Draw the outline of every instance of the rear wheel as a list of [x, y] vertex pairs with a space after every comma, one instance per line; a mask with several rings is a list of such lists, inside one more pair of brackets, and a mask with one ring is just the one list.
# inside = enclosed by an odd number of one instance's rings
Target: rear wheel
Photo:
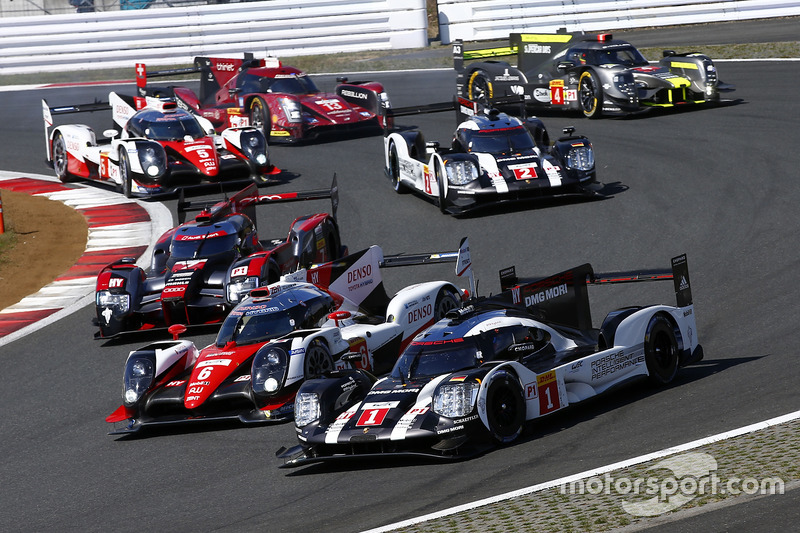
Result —
[[476, 70], [469, 78], [467, 93], [468, 98], [485, 106], [489, 106], [493, 95], [493, 89], [491, 81], [489, 81], [488, 75], [483, 70]]
[[453, 291], [446, 288], [442, 288], [436, 298], [434, 310], [434, 321], [438, 321], [445, 317], [446, 314], [451, 310], [459, 307], [459, 299]]
[[448, 212], [447, 207], [448, 207], [446, 195], [445, 184], [445, 178], [443, 174], [442, 170], [439, 164], [435, 164], [435, 178], [437, 183], [438, 189], [438, 204], [439, 208], [442, 213], [447, 214]]
[[72, 178], [68, 171], [68, 155], [64, 138], [61, 133], [56, 133], [53, 139], [52, 154], [53, 167], [57, 177], [63, 182], [69, 182]]
[[330, 351], [325, 343], [319, 339], [315, 339], [307, 349], [305, 354], [304, 369], [304, 375], [305, 379], [311, 379], [319, 377], [323, 374], [333, 370], [333, 360]]
[[133, 196], [132, 191], [132, 181], [129, 160], [126, 152], [124, 149], [119, 151], [119, 166], [121, 182], [121, 190], [125, 197], [130, 198]]
[[499, 443], [505, 444], [513, 441], [521, 434], [526, 415], [522, 389], [514, 376], [507, 372], [503, 372], [489, 384], [486, 399], [486, 412], [489, 431], [493, 439]]
[[595, 74], [588, 70], [582, 73], [579, 80], [579, 102], [584, 116], [594, 119], [600, 117], [603, 104], [603, 90]]
[[400, 182], [399, 155], [398, 155], [396, 145], [391, 141], [389, 148], [389, 173], [393, 189], [398, 193], [403, 193], [407, 192], [407, 187]]
[[679, 355], [678, 345], [673, 325], [664, 315], [655, 315], [649, 322], [644, 342], [645, 348], [645, 359], [650, 380], [660, 385], [669, 384], [677, 374]]
[[270, 137], [271, 125], [269, 109], [265, 101], [261, 97], [256, 97], [252, 102], [250, 108], [250, 113], [249, 117], [251, 126], [262, 130], [268, 142]]

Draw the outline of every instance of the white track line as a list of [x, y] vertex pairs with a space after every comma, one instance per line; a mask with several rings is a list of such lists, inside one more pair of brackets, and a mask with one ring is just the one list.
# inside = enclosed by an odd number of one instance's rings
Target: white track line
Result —
[[500, 502], [599, 475], [670, 455], [682, 452], [713, 443], [750, 433], [795, 420], [800, 419], [800, 410], [764, 421], [662, 450], [579, 473], [474, 502], [373, 529], [368, 530], [362, 533], [381, 533], [452, 515], [457, 513]]

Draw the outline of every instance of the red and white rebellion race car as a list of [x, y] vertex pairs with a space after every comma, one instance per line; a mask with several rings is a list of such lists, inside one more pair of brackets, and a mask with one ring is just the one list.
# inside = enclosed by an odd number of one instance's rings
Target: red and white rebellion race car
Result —
[[[250, 127], [224, 128], [218, 136], [209, 121], [180, 109], [172, 98], [146, 98], [130, 97], [111, 92], [108, 102], [51, 107], [42, 99], [47, 159], [52, 164], [57, 176], [63, 181], [82, 178], [108, 183], [128, 196], [146, 197], [171, 193], [180, 187], [195, 186], [202, 182], [216, 183], [241, 178], [261, 183], [269, 181], [269, 176], [281, 172], [270, 163], [266, 139], [260, 130]], [[111, 110], [114, 128], [103, 131], [106, 142], [98, 143], [95, 132], [85, 124], [54, 125], [53, 115]]]
[[[346, 78], [340, 77], [334, 93], [320, 91], [310, 77], [299, 69], [284, 65], [276, 58], [257, 59], [246, 53], [244, 59], [201, 57], [195, 57], [194, 67], [148, 72], [144, 64], [136, 64], [137, 88], [140, 97], [155, 94], [172, 95], [181, 107], [210, 121], [218, 131], [230, 126], [250, 125], [261, 129], [270, 141], [283, 141], [292, 142], [316, 137], [324, 133], [338, 133], [359, 130], [373, 130], [378, 134], [387, 123], [387, 111], [390, 107], [389, 99], [381, 83], [366, 81], [347, 82]], [[201, 73], [199, 95], [187, 87], [173, 86], [162, 88], [147, 87], [148, 78], [171, 76], [196, 72]]]
[[145, 426], [228, 419], [250, 424], [284, 420], [292, 418], [296, 391], [304, 380], [352, 365], [378, 374], [388, 372], [407, 344], [419, 333], [460, 305], [467, 294], [447, 281], [422, 282], [402, 289], [391, 299], [387, 296], [382, 280], [381, 267], [461, 261], [469, 247], [464, 243], [460, 252], [391, 256], [384, 257], [381, 248], [374, 246], [341, 259], [282, 277], [280, 282], [251, 291], [250, 296], [235, 307], [224, 321], [214, 344], [200, 350], [190, 341], [176, 339], [183, 327], [172, 327], [176, 340], [151, 344], [129, 354], [123, 377], [123, 404], [105, 420], [122, 425], [111, 434], [132, 434]]

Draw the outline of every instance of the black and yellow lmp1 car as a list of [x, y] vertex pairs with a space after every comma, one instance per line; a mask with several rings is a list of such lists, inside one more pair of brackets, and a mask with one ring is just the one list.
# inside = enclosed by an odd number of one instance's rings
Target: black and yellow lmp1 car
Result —
[[[616, 39], [609, 33], [593, 34], [571, 33], [537, 34], [511, 33], [508, 47], [465, 52], [462, 41], [454, 41], [453, 52], [458, 95], [487, 104], [495, 98], [512, 95], [524, 96], [527, 105], [532, 107], [581, 111], [586, 117], [597, 118], [603, 115], [622, 115], [638, 112], [651, 107], [670, 107], [687, 104], [714, 103], [720, 101], [720, 93], [733, 91], [735, 86], [720, 82], [714, 62], [705, 55], [697, 53], [677, 53], [666, 49], [658, 64], [652, 64], [629, 42]], [[465, 65], [463, 60], [506, 56], [517, 55], [517, 67], [503, 61], [485, 60]]]

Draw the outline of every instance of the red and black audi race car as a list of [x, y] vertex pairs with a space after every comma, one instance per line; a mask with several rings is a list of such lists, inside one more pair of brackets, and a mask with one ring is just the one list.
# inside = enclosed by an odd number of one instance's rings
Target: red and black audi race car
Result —
[[[137, 88], [140, 98], [150, 94], [166, 94], [175, 98], [179, 106], [208, 120], [219, 130], [232, 126], [253, 126], [262, 130], [269, 141], [294, 142], [316, 137], [324, 133], [337, 133], [367, 129], [379, 133], [387, 123], [387, 111], [390, 107], [389, 99], [381, 83], [366, 81], [347, 82], [347, 78], [340, 77], [334, 93], [320, 91], [310, 77], [299, 69], [283, 65], [277, 58], [256, 59], [249, 53], [243, 59], [202, 57], [195, 57], [194, 67], [148, 72], [144, 64], [136, 64]], [[187, 87], [171, 86], [164, 88], [151, 88], [147, 86], [147, 79], [195, 72], [201, 73], [199, 95]]]
[[[173, 324], [200, 325], [217, 323], [223, 320], [230, 310], [254, 288], [278, 281], [281, 275], [316, 263], [334, 260], [346, 255], [347, 249], [342, 245], [337, 222], [338, 191], [335, 175], [331, 189], [266, 195], [259, 195], [256, 185], [252, 184], [230, 198], [219, 202], [179, 202], [178, 213], [181, 224], [162, 235], [155, 246], [149, 268], [144, 269], [134, 264], [133, 259], [124, 259], [108, 265], [98, 275], [96, 287], [96, 325], [100, 328], [95, 338], [109, 338], [124, 332], [150, 330], [167, 327]], [[288, 236], [282, 239], [260, 240], [256, 230], [255, 205], [328, 198], [332, 201], [331, 213], [320, 213], [298, 217], [291, 225]], [[193, 220], [183, 223], [186, 211], [200, 211]]]

